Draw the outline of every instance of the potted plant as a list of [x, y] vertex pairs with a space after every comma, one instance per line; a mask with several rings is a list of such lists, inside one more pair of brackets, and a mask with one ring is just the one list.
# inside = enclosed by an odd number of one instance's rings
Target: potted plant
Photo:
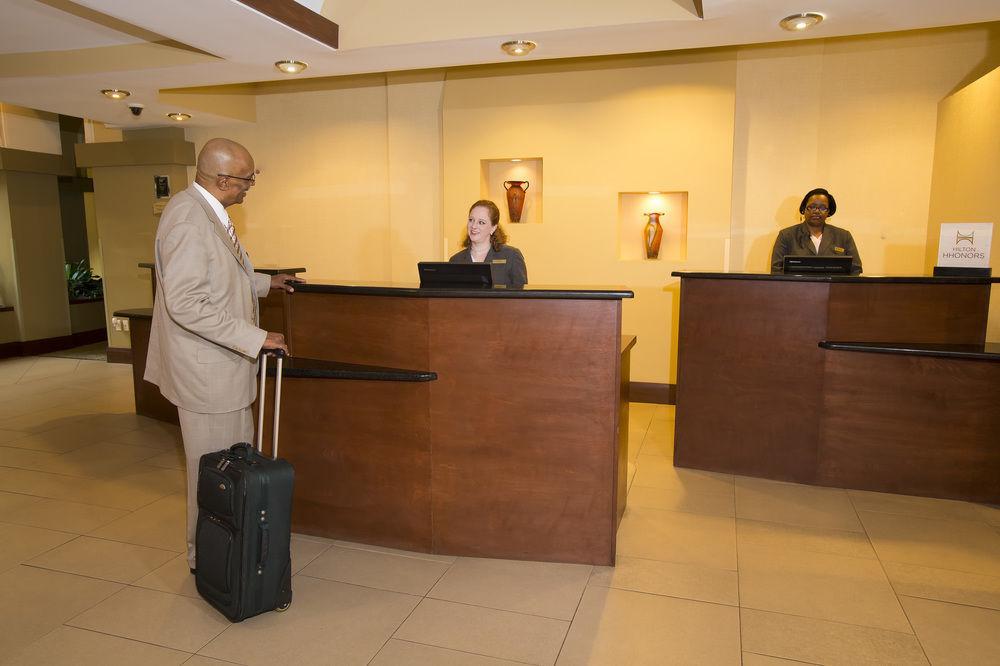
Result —
[[99, 300], [103, 298], [103, 285], [101, 277], [93, 274], [92, 270], [87, 264], [87, 260], [83, 259], [76, 263], [65, 263], [65, 273], [70, 301], [88, 301]]

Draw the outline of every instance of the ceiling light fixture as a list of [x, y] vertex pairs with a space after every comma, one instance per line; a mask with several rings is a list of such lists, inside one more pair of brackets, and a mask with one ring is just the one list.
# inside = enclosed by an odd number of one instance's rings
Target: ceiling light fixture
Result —
[[283, 73], [288, 74], [297, 74], [302, 72], [308, 67], [307, 63], [294, 60], [284, 60], [273, 63], [276, 68]]
[[825, 18], [823, 14], [815, 12], [806, 12], [787, 16], [779, 21], [779, 26], [785, 30], [794, 32], [806, 30], [817, 25], [822, 22]]
[[191, 117], [189, 114], [180, 112], [174, 112], [166, 114], [166, 117], [178, 122], [182, 122], [190, 119]]
[[131, 92], [127, 90], [119, 89], [103, 89], [99, 92], [110, 99], [119, 100], [124, 99], [130, 96]]
[[535, 42], [527, 40], [515, 40], [502, 43], [501, 48], [505, 53], [511, 56], [522, 56], [526, 55], [536, 48], [537, 44]]

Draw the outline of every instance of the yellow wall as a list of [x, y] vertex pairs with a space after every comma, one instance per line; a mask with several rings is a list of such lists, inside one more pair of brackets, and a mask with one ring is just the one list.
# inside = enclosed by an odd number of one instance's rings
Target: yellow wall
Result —
[[55, 114], [4, 103], [0, 103], [0, 147], [11, 148], [36, 152], [58, 154], [62, 154], [60, 131], [58, 116]]
[[[994, 276], [1000, 276], [1000, 228], [996, 197], [1000, 187], [1000, 70], [996, 69], [942, 101], [939, 107], [936, 150], [934, 157], [929, 222], [927, 231], [924, 267], [929, 273], [936, 263], [940, 226], [944, 222], [992, 222], [994, 226], [990, 266]], [[1000, 287], [994, 285], [992, 289], [990, 316], [987, 334], [988, 341], [1000, 342]]]
[[857, 242], [866, 274], [922, 274], [938, 102], [979, 66], [1000, 43], [989, 26], [745, 48], [740, 50], [734, 170], [733, 244], [730, 263], [733, 271], [766, 271], [776, 231], [799, 221], [798, 206], [803, 194], [814, 187], [826, 187], [836, 196], [839, 210], [830, 223], [850, 229]]
[[[417, 259], [441, 259], [457, 249], [468, 205], [480, 196], [483, 159], [542, 157], [544, 178], [543, 222], [508, 226], [512, 244], [524, 250], [532, 284], [623, 285], [637, 294], [625, 304], [623, 330], [640, 338], [632, 356], [634, 382], [674, 382], [677, 279], [668, 277], [671, 270], [764, 271], [776, 230], [798, 221], [797, 204], [804, 190], [823, 185], [834, 191], [841, 207], [834, 221], [854, 232], [868, 273], [923, 274], [938, 101], [980, 74], [1000, 50], [996, 24], [979, 26], [779, 45], [468, 68], [438, 72], [361, 76], [330, 80], [328, 89], [284, 92], [276, 85], [257, 96], [256, 122], [186, 132], [198, 149], [211, 136], [227, 136], [246, 144], [263, 172], [244, 206], [232, 210], [241, 238], [258, 265], [304, 265], [311, 280], [414, 281]], [[686, 251], [654, 261], [620, 259], [618, 192], [689, 192]], [[639, 234], [646, 219], [634, 221]]]

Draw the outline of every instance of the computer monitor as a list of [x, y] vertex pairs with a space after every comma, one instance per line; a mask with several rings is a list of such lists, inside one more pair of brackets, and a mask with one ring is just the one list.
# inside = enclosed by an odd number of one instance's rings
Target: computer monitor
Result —
[[493, 288], [491, 265], [486, 263], [419, 262], [417, 265], [421, 288]]
[[853, 257], [846, 255], [805, 255], [801, 256], [784, 256], [783, 261], [783, 274], [822, 274], [851, 275], [853, 265]]

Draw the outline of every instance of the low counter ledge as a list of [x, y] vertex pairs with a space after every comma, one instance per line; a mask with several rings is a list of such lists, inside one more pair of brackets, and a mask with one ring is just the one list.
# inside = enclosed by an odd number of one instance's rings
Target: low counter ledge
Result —
[[414, 284], [381, 284], [377, 283], [359, 284], [339, 284], [311, 282], [295, 285], [295, 292], [419, 298], [490, 298], [513, 299], [562, 299], [585, 300], [617, 300], [634, 297], [633, 291], [620, 287], [593, 287], [529, 285], [521, 289], [510, 289], [501, 287], [487, 288], [422, 288]]
[[858, 342], [820, 341], [819, 347], [831, 350], [855, 352], [888, 354], [989, 361], [1000, 362], [1000, 343], [966, 344], [920, 343], [888, 342], [880, 343]]
[[[287, 357], [284, 363], [283, 376], [289, 378], [343, 379], [354, 380], [416, 382], [425, 382], [437, 380], [437, 374], [432, 371], [402, 369], [368, 365], [345, 363], [300, 357]], [[112, 316], [133, 319], [151, 320], [152, 316], [152, 308], [117, 310]], [[273, 364], [269, 370], [269, 375], [274, 376]]]
[[[432, 371], [411, 370], [313, 359], [292, 356], [285, 359], [283, 366], [283, 378], [337, 379], [408, 382], [429, 382], [437, 379], [437, 373]], [[268, 369], [269, 376], [274, 376], [275, 368], [272, 363]]]

